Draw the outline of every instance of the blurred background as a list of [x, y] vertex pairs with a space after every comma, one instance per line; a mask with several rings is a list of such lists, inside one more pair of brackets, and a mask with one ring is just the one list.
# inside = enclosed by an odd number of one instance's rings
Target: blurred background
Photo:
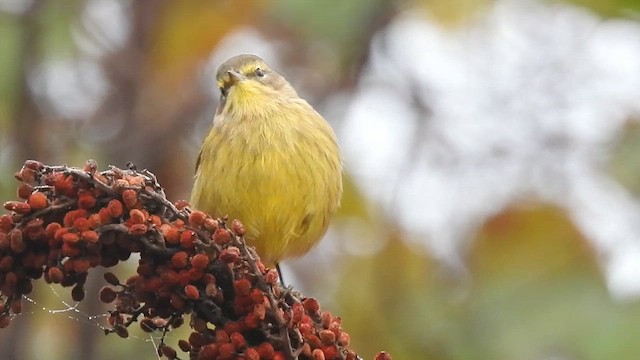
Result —
[[[323, 308], [341, 316], [356, 351], [367, 360], [380, 350], [390, 351], [395, 360], [522, 359], [533, 360], [640, 359], [640, 0], [517, 1], [501, 0], [361, 0], [339, 1], [285, 0], [153, 1], [99, 0], [0, 0], [0, 201], [16, 199], [14, 173], [26, 159], [81, 166], [87, 158], [96, 159], [103, 170], [110, 164], [122, 167], [129, 161], [156, 173], [171, 199], [188, 199], [198, 147], [210, 127], [219, 96], [214, 79], [216, 67], [228, 57], [242, 53], [258, 54], [280, 72], [328, 119], [337, 132], [345, 160], [346, 189], [341, 210], [321, 245], [303, 258], [285, 262], [284, 274], [297, 289], [320, 300]], [[154, 340], [140, 331], [127, 340], [102, 334], [104, 308], [90, 295], [76, 309], [64, 288], [39, 286], [33, 294], [33, 304], [6, 329], [0, 330], [0, 352], [2, 359], [155, 359]], [[134, 262], [117, 270], [121, 275], [133, 272]], [[96, 275], [93, 292], [104, 284]], [[185, 335], [178, 333], [168, 338], [176, 342]]]

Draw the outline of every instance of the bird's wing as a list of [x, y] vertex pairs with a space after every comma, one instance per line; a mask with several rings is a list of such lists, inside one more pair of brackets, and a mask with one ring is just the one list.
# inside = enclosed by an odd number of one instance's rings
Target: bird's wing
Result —
[[196, 162], [195, 169], [195, 174], [197, 174], [201, 161], [202, 157], [203, 149], [205, 147], [202, 147], [200, 151]]

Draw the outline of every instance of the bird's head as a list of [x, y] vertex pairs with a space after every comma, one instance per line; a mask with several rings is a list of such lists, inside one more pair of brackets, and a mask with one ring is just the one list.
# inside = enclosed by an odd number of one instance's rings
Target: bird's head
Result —
[[225, 62], [218, 68], [216, 76], [217, 85], [221, 92], [221, 99], [220, 110], [224, 107], [230, 97], [234, 103], [245, 103], [250, 100], [264, 96], [274, 97], [281, 96], [297, 96], [297, 94], [285, 78], [270, 68], [265, 61], [255, 55], [246, 54], [233, 57]]

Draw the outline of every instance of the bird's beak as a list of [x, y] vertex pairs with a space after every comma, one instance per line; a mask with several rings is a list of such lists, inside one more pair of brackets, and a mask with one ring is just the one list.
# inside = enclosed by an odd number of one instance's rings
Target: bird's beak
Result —
[[245, 79], [244, 75], [234, 70], [228, 70], [227, 73], [229, 75], [229, 79], [230, 85], [233, 85], [240, 81]]

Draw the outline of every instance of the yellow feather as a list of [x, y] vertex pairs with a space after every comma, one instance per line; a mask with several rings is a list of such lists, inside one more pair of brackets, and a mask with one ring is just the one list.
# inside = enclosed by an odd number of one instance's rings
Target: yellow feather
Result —
[[[268, 264], [276, 263], [286, 257], [302, 255], [310, 250], [326, 232], [331, 217], [338, 209], [342, 191], [342, 166], [340, 153], [334, 133], [330, 126], [306, 101], [298, 97], [293, 88], [281, 90], [248, 76], [233, 85], [223, 106], [214, 119], [212, 128], [202, 146], [191, 201], [193, 207], [216, 216], [228, 216], [242, 221], [246, 230], [246, 238], [249, 244], [255, 246], [263, 261]], [[238, 72], [245, 75], [259, 66], [267, 65], [252, 58], [253, 64], [239, 66]], [[226, 83], [219, 72], [219, 81], [224, 87]]]

